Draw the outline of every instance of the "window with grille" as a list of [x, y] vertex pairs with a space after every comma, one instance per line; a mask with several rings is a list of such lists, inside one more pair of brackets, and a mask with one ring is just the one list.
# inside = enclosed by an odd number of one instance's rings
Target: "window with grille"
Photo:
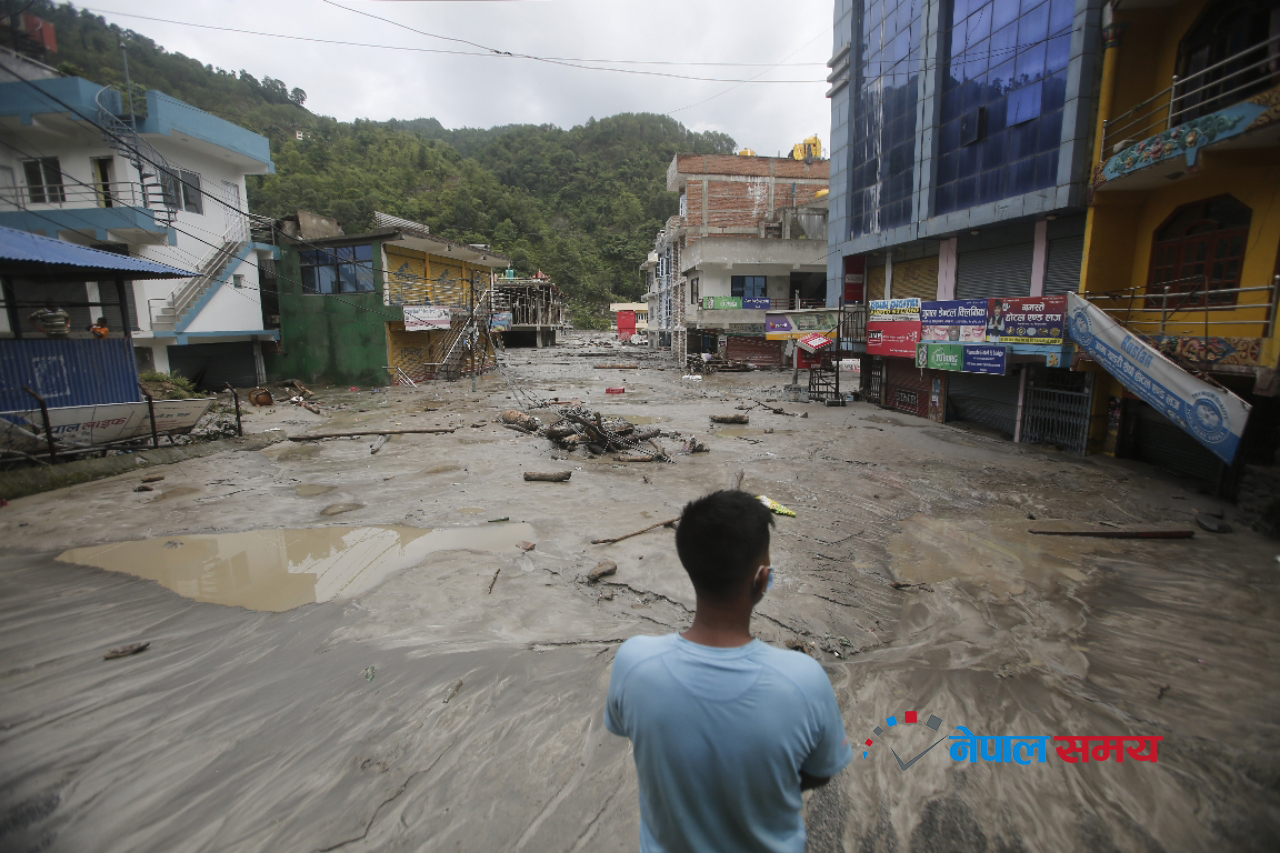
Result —
[[1146, 306], [1153, 309], [1178, 310], [1182, 308], [1236, 304], [1251, 216], [1251, 210], [1231, 196], [1222, 196], [1181, 206], [1157, 231], [1154, 239]]
[[731, 296], [738, 297], [747, 297], [762, 298], [766, 296], [766, 276], [731, 276]]
[[60, 164], [57, 156], [23, 161], [23, 167], [28, 189], [30, 203], [61, 203], [66, 201]]

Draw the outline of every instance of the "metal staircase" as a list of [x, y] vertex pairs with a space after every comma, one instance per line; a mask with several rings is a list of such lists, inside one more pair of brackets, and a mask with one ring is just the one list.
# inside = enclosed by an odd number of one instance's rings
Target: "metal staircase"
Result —
[[471, 350], [470, 341], [479, 349], [479, 361], [477, 369], [480, 373], [484, 370], [487, 357], [486, 339], [494, 342], [495, 349], [501, 349], [500, 338], [487, 334], [492, 315], [508, 309], [506, 297], [491, 287], [485, 291], [477, 301], [473, 312], [461, 327], [451, 331], [452, 339], [447, 343], [448, 348], [435, 373], [435, 378], [453, 381], [461, 378]]
[[107, 145], [120, 153], [133, 164], [138, 171], [144, 205], [152, 212], [156, 223], [166, 227], [172, 224], [176, 218], [180, 203], [179, 172], [149, 143], [138, 135], [134, 126], [118, 117], [110, 107], [112, 100], [106, 93], [118, 94], [110, 87], [105, 87], [97, 94], [98, 121]]

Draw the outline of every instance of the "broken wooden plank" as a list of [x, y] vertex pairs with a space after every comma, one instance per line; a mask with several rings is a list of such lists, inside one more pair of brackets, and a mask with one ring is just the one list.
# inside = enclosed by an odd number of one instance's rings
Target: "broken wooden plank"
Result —
[[140, 653], [148, 649], [150, 645], [149, 641], [131, 644], [110, 650], [104, 655], [104, 660], [109, 660], [129, 656]]
[[735, 414], [733, 415], [711, 415], [709, 420], [713, 423], [728, 424], [749, 424], [749, 416], [745, 414]]
[[332, 438], [347, 438], [374, 435], [433, 434], [453, 433], [457, 428], [411, 428], [409, 429], [368, 429], [352, 431], [307, 434], [295, 436], [288, 436], [289, 441], [311, 441]]
[[593, 539], [591, 544], [609, 544], [619, 542], [624, 540], [649, 531], [659, 527], [665, 527], [675, 525], [679, 520], [679, 516], [668, 520], [656, 523], [636, 531], [618, 537], [612, 538]]
[[1119, 539], [1185, 539], [1194, 537], [1194, 530], [1188, 529], [1146, 528], [1108, 529], [1085, 528], [1073, 529], [1028, 529], [1029, 533], [1039, 535], [1074, 536]]
[[532, 472], [526, 471], [523, 475], [524, 481], [539, 482], [566, 482], [570, 480], [572, 471], [550, 472]]

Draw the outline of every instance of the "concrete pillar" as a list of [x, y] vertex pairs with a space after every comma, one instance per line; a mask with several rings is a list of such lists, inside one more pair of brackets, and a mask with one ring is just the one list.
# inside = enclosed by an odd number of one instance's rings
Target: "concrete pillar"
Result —
[[1047, 265], [1047, 234], [1048, 222], [1043, 220], [1035, 223], [1030, 290], [1028, 295], [1035, 297], [1043, 295], [1044, 284]]
[[958, 238], [952, 238], [941, 241], [939, 249], [939, 265], [937, 299], [941, 301], [955, 300], [955, 295], [958, 260]]

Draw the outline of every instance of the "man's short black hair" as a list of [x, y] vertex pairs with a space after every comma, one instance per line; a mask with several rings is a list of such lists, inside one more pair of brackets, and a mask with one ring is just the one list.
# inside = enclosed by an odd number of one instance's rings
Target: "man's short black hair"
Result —
[[770, 543], [770, 527], [775, 523], [772, 514], [758, 499], [743, 491], [725, 490], [712, 493], [687, 504], [681, 515], [675, 536], [678, 555], [697, 592], [713, 595], [728, 594], [750, 577]]

